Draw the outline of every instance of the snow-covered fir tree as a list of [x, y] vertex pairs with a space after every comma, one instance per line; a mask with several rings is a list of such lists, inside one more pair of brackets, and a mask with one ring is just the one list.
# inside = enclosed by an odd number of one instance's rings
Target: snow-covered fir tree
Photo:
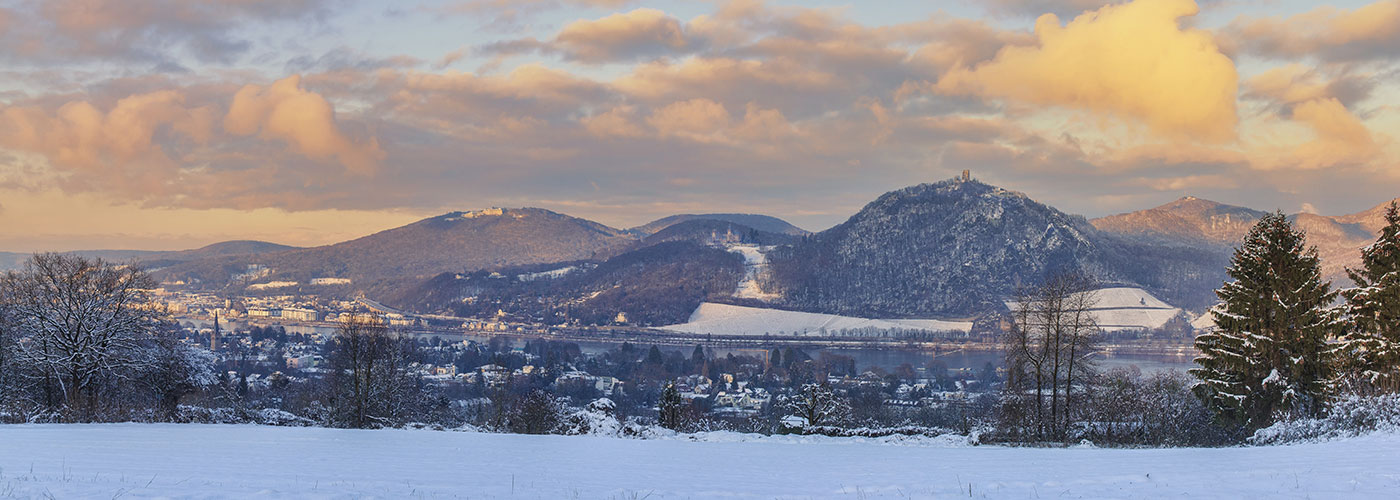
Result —
[[1216, 291], [1221, 302], [1211, 310], [1218, 328], [1197, 337], [1195, 344], [1201, 354], [1191, 372], [1200, 382], [1194, 390], [1221, 420], [1254, 429], [1269, 425], [1279, 413], [1315, 415], [1324, 407], [1331, 377], [1328, 338], [1340, 332], [1342, 322], [1339, 312], [1329, 306], [1337, 295], [1322, 278], [1316, 249], [1307, 247], [1304, 233], [1293, 228], [1281, 212], [1262, 216], [1235, 253], [1227, 273], [1233, 279]]
[[1369, 388], [1390, 391], [1400, 390], [1400, 215], [1393, 201], [1385, 214], [1386, 225], [1382, 229], [1377, 241], [1362, 250], [1362, 265], [1360, 269], [1347, 269], [1348, 275], [1358, 286], [1340, 291], [1346, 299], [1346, 310], [1349, 323], [1347, 332], [1338, 345], [1338, 353], [1342, 375]]
[[681, 430], [684, 424], [684, 401], [673, 382], [668, 382], [663, 391], [658, 402], [658, 424], [665, 428], [675, 430]]

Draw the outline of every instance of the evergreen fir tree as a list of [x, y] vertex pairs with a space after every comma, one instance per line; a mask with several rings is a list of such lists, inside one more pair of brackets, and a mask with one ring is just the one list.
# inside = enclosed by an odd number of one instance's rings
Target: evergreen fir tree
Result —
[[1397, 204], [1393, 201], [1388, 208], [1385, 217], [1387, 223], [1376, 242], [1362, 250], [1362, 269], [1347, 269], [1348, 276], [1358, 286], [1340, 291], [1346, 299], [1348, 331], [1339, 344], [1337, 353], [1343, 375], [1355, 377], [1355, 381], [1371, 388], [1389, 391], [1400, 391], [1400, 215], [1397, 211]]
[[1293, 228], [1281, 212], [1263, 216], [1236, 250], [1227, 273], [1233, 279], [1215, 292], [1221, 301], [1212, 311], [1217, 328], [1196, 338], [1196, 347], [1201, 353], [1191, 374], [1200, 380], [1194, 390], [1222, 421], [1254, 429], [1269, 425], [1279, 413], [1317, 415], [1326, 401], [1331, 373], [1327, 340], [1341, 331], [1341, 318], [1329, 305], [1337, 295], [1322, 278], [1316, 248], [1305, 247], [1305, 234]]
[[681, 430], [684, 424], [684, 401], [680, 395], [673, 382], [669, 382], [664, 388], [658, 403], [658, 422], [662, 427], [673, 430]]

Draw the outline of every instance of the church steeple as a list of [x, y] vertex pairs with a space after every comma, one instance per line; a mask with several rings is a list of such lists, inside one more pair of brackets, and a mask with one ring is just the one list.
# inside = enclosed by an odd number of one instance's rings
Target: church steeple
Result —
[[218, 351], [220, 332], [220, 324], [218, 311], [217, 308], [214, 312], [214, 323], [210, 338], [210, 351]]

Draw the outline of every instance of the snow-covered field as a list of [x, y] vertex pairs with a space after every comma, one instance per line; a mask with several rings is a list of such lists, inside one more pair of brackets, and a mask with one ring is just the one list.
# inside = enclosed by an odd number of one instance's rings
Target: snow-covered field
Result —
[[525, 499], [856, 498], [1394, 498], [1400, 487], [1400, 436], [1383, 434], [1324, 443], [1287, 446], [1213, 449], [1046, 449], [959, 446], [948, 441], [922, 439], [900, 445], [887, 440], [789, 437], [759, 438], [727, 433], [705, 435], [702, 443], [681, 439], [640, 440], [586, 436], [533, 436], [415, 430], [349, 430], [228, 425], [162, 424], [0, 426], [0, 497], [85, 498], [197, 497], [202, 498], [292, 497], [303, 498], [520, 498]]
[[823, 314], [789, 311], [711, 303], [702, 303], [686, 323], [662, 327], [668, 330], [699, 334], [729, 335], [818, 336], [837, 335], [843, 330], [877, 329], [882, 330], [905, 329], [935, 331], [968, 331], [972, 326], [970, 322], [963, 322], [926, 319], [872, 319]]
[[[1102, 288], [1095, 292], [1095, 304], [1092, 311], [1101, 328], [1110, 331], [1130, 329], [1152, 329], [1161, 327], [1183, 310], [1162, 301], [1141, 288], [1125, 287]], [[1006, 301], [1008, 308], [1016, 308], [1014, 301]]]

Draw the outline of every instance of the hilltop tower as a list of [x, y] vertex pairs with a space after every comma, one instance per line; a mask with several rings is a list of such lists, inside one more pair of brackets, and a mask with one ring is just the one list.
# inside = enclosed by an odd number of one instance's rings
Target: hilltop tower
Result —
[[966, 169], [965, 168], [962, 172], [961, 177], [961, 181], [966, 182], [970, 180], [970, 170]]

